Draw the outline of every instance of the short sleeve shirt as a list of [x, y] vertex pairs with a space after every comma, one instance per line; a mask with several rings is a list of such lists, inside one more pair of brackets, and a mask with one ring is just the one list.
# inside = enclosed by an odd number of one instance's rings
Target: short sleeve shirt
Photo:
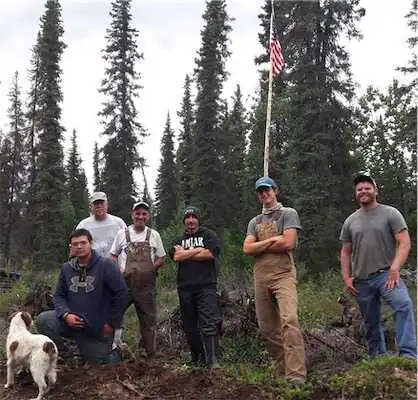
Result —
[[100, 256], [108, 257], [110, 252], [111, 247], [117, 233], [121, 229], [127, 228], [125, 222], [120, 218], [110, 214], [108, 214], [104, 220], [97, 220], [93, 215], [83, 220], [77, 225], [76, 229], [87, 229], [91, 233], [93, 240], [93, 249], [97, 251]]
[[351, 261], [351, 270], [353, 278], [364, 279], [373, 273], [380, 269], [389, 268], [396, 254], [396, 240], [395, 235], [408, 228], [403, 215], [395, 208], [387, 205], [379, 204], [375, 208], [367, 211], [360, 209], [351, 214], [345, 221], [342, 227], [340, 235], [340, 240], [344, 242], [350, 242], [352, 246]]
[[[143, 231], [139, 232], [134, 229], [133, 224], [128, 227], [131, 242], [142, 242], [146, 240], [146, 236], [147, 230], [151, 230], [150, 238], [149, 240], [151, 248], [151, 257], [153, 264], [157, 258], [164, 257], [166, 254], [160, 235], [157, 231], [147, 227]], [[110, 250], [111, 255], [118, 257], [118, 263], [121, 271], [125, 271], [127, 257], [128, 247], [126, 239], [126, 234], [125, 229], [121, 229], [117, 234]]]
[[[276, 222], [277, 231], [279, 235], [282, 234], [284, 230], [293, 228], [298, 230], [298, 231], [302, 229], [298, 213], [295, 209], [289, 207], [285, 207], [281, 206], [279, 209], [281, 213], [279, 218]], [[263, 223], [269, 223], [273, 218], [273, 213], [268, 214], [262, 214], [250, 220], [248, 224], [247, 231], [247, 235], [251, 235], [257, 238], [257, 221], [261, 219]]]

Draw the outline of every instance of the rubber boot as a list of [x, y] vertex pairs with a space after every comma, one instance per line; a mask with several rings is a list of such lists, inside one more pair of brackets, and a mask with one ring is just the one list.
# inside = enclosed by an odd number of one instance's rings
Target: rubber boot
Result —
[[205, 359], [205, 355], [204, 351], [203, 346], [200, 340], [199, 339], [199, 343], [194, 343], [191, 347], [190, 345], [191, 363], [192, 365], [197, 366], [203, 367], [206, 363]]
[[154, 330], [145, 330], [145, 329], [141, 331], [141, 332], [143, 343], [148, 358], [153, 358], [156, 354], [156, 335]]
[[216, 369], [220, 368], [219, 359], [218, 361], [219, 347], [219, 336], [217, 335], [212, 335], [210, 336], [204, 336], [203, 339], [203, 343], [205, 352], [206, 364], [207, 368], [212, 369]]

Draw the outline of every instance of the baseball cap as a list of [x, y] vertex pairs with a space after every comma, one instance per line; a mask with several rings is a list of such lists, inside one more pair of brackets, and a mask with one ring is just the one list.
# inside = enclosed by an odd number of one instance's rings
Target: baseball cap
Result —
[[134, 203], [134, 204], [132, 208], [132, 211], [138, 208], [143, 208], [147, 210], [150, 210], [150, 208], [149, 204], [143, 201], [141, 201]]
[[91, 203], [101, 200], [102, 201], [107, 201], [107, 197], [106, 193], [102, 192], [94, 192], [91, 197]]
[[261, 187], [265, 187], [276, 188], [278, 187], [278, 184], [271, 178], [266, 176], [258, 179], [255, 184], [255, 188], [256, 190]]
[[375, 181], [369, 173], [365, 172], [360, 172], [356, 174], [353, 180], [353, 184], [355, 187], [358, 183], [363, 182], [368, 182], [374, 185], [375, 186], [377, 186]]
[[200, 220], [200, 211], [197, 207], [193, 206], [187, 206], [184, 212], [184, 218], [189, 215], [193, 215], [196, 216], [197, 219]]

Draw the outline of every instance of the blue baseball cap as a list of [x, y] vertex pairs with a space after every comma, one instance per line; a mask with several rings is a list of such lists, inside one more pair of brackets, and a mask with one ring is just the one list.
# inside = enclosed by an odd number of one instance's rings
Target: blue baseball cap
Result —
[[262, 177], [258, 179], [255, 184], [255, 188], [256, 190], [261, 187], [277, 188], [278, 186], [278, 185], [272, 178], [268, 177]]

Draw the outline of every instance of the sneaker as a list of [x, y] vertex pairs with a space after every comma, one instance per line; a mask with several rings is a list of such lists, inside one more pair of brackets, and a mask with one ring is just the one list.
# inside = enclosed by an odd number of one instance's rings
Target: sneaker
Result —
[[109, 356], [109, 364], [116, 364], [122, 362], [123, 360], [121, 351], [119, 347], [115, 347], [111, 352]]
[[303, 386], [306, 382], [306, 377], [302, 376], [292, 376], [286, 378], [287, 382], [296, 387]]

